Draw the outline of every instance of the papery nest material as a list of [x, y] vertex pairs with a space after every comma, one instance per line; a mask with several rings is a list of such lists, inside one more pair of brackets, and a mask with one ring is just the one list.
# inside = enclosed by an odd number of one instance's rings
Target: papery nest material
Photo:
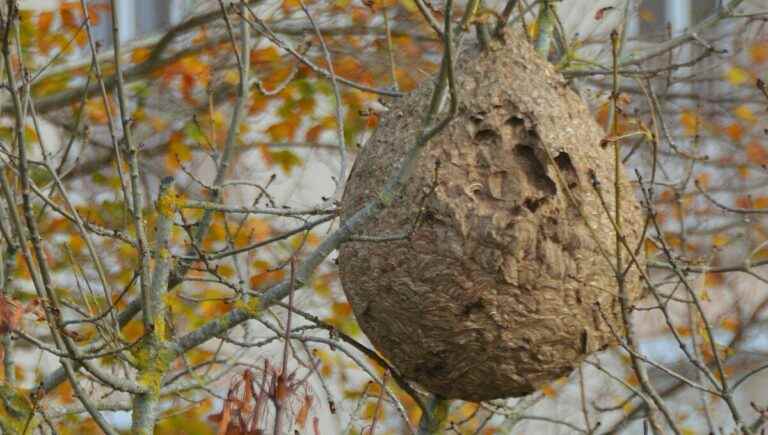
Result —
[[[616, 343], [616, 334], [624, 334], [616, 275], [608, 259], [615, 264], [616, 236], [609, 215], [615, 209], [613, 148], [600, 146], [606, 135], [582, 101], [548, 62], [539, 56], [525, 39], [508, 37], [505, 45], [459, 58], [456, 71], [460, 110], [448, 127], [428, 143], [404, 192], [358, 235], [397, 239], [386, 241], [349, 241], [341, 247], [339, 260], [343, 287], [361, 328], [376, 348], [407, 378], [444, 397], [476, 401], [527, 394], [571, 372], [586, 355]], [[347, 185], [342, 206], [344, 219], [376, 197], [417, 136], [433, 87], [431, 83], [396, 101], [380, 121], [377, 131], [358, 155]], [[622, 232], [627, 245], [635, 249], [642, 234], [642, 214], [628, 180], [622, 173], [619, 181]], [[624, 266], [632, 265], [624, 280], [629, 298], [636, 297], [641, 288], [637, 263], [623, 250]]]

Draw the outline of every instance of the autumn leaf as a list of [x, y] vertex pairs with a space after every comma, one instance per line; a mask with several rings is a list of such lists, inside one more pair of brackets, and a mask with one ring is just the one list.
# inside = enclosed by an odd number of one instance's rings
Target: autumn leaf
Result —
[[313, 398], [310, 394], [305, 394], [303, 399], [302, 404], [295, 418], [296, 423], [299, 428], [304, 429], [306, 424], [307, 418], [313, 402]]
[[721, 319], [720, 326], [724, 329], [729, 332], [733, 333], [737, 333], [740, 328], [740, 322], [736, 319], [729, 317]]
[[131, 56], [131, 61], [136, 64], [141, 63], [147, 60], [151, 53], [151, 49], [144, 47], [138, 47], [132, 51]]
[[727, 68], [724, 79], [734, 86], [739, 86], [743, 84], [748, 81], [751, 81], [751, 76], [748, 72], [741, 68], [737, 67], [732, 67], [728, 69]]
[[293, 152], [289, 150], [283, 150], [279, 151], [271, 152], [271, 163], [279, 165], [283, 171], [290, 174], [293, 168], [294, 167], [302, 163], [302, 160]]
[[187, 161], [191, 158], [192, 154], [188, 146], [181, 139], [174, 140], [173, 137], [169, 143], [168, 152], [166, 155], [166, 167], [169, 171], [174, 172], [180, 168], [181, 164]]
[[79, 16], [81, 11], [80, 4], [76, 2], [65, 2], [60, 4], [59, 12], [62, 22], [62, 24], [65, 29], [72, 30], [77, 29], [80, 25]]
[[257, 65], [265, 63], [271, 63], [281, 58], [276, 47], [274, 46], [269, 46], [264, 48], [252, 50], [250, 54], [250, 60], [252, 65]]
[[720, 248], [726, 245], [727, 245], [730, 240], [730, 239], [727, 234], [723, 233], [716, 233], [712, 238], [712, 243], [714, 247]]
[[755, 43], [750, 46], [749, 51], [750, 58], [752, 62], [758, 65], [765, 63], [768, 59], [768, 41], [761, 41]]
[[751, 123], [756, 121], [756, 118], [752, 110], [746, 105], [741, 105], [735, 108], [733, 112], [736, 117], [742, 120], [747, 121]]
[[701, 126], [701, 119], [698, 114], [693, 111], [689, 110], [684, 110], [680, 116], [680, 122], [684, 129], [686, 136], [694, 136], [700, 132]]
[[9, 298], [3, 294], [0, 294], [0, 334], [5, 334], [17, 328], [24, 310], [19, 303]]
[[758, 196], [753, 199], [753, 203], [752, 204], [755, 209], [768, 209], [768, 196]]
[[658, 252], [660, 248], [659, 248], [657, 244], [650, 239], [646, 238], [644, 241], [644, 250], [646, 254], [646, 256], [651, 256], [657, 252]]
[[740, 141], [744, 133], [744, 129], [741, 124], [735, 122], [731, 123], [723, 129], [724, 134], [729, 138], [734, 141]]
[[722, 273], [708, 272], [704, 274], [704, 287], [709, 288], [718, 287], [724, 283], [724, 277]]
[[687, 326], [685, 325], [675, 326], [675, 332], [681, 337], [689, 337], [691, 334], [691, 329]]
[[271, 264], [263, 260], [255, 260], [253, 266], [258, 272], [251, 276], [250, 283], [251, 288], [256, 289], [268, 287], [276, 284], [282, 281], [285, 277], [285, 271], [281, 269], [272, 270]]
[[639, 11], [639, 16], [642, 21], [649, 23], [654, 22], [657, 20], [656, 16], [653, 11], [653, 10], [647, 7], [641, 7]]
[[609, 7], [603, 7], [597, 10], [595, 14], [594, 18], [597, 22], [603, 19], [606, 13], [616, 8], [612, 6], [607, 6]]
[[757, 142], [752, 142], [747, 144], [745, 152], [748, 161], [755, 164], [762, 165], [768, 164], [768, 153], [765, 148], [761, 143]]
[[541, 393], [545, 396], [551, 399], [556, 397], [557, 395], [557, 391], [554, 387], [553, 384], [547, 384], [541, 389]]

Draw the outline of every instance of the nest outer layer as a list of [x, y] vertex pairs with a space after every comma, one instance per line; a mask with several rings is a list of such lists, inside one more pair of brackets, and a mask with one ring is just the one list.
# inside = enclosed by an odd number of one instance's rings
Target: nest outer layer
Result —
[[[341, 245], [339, 261], [342, 285], [360, 326], [372, 343], [407, 378], [444, 397], [476, 401], [524, 395], [571, 372], [586, 355], [615, 343], [615, 334], [623, 334], [615, 273], [598, 246], [612, 259], [615, 255], [615, 232], [599, 197], [612, 212], [615, 208], [613, 149], [600, 147], [605, 134], [580, 98], [567, 85], [563, 78], [521, 38], [509, 38], [504, 46], [460, 58], [455, 72], [460, 103], [458, 116], [427, 145], [402, 195], [357, 235], [384, 237], [410, 233], [408, 238], [383, 242], [353, 241]], [[342, 202], [343, 220], [376, 197], [417, 136], [434, 85], [427, 85], [395, 102], [355, 162]], [[628, 180], [621, 174], [621, 228], [630, 247], [638, 246], [643, 217]], [[630, 298], [639, 294], [639, 274], [634, 266], [625, 279]], [[599, 182], [600, 196], [592, 186], [592, 173]], [[624, 251], [624, 264], [631, 262]]]

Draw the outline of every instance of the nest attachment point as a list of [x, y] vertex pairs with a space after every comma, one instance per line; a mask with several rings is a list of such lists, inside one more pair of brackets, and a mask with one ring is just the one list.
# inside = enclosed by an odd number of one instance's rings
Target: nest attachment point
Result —
[[[366, 226], [363, 235], [381, 238], [410, 232], [410, 238], [386, 241], [349, 241], [340, 248], [341, 282], [359, 323], [371, 342], [407, 378], [444, 397], [475, 401], [525, 395], [558, 378], [569, 374], [586, 355], [615, 343], [615, 334], [623, 334], [615, 274], [600, 249], [612, 259], [615, 255], [615, 231], [604, 208], [615, 209], [613, 150], [599, 146], [605, 135], [583, 103], [550, 64], [544, 61], [523, 38], [508, 38], [505, 46], [459, 58], [456, 76], [460, 105], [458, 114], [448, 127], [429, 142], [401, 197]], [[414, 141], [434, 85], [427, 85], [397, 101], [381, 119], [378, 129], [357, 157], [343, 200], [343, 220], [374, 198]], [[627, 178], [620, 178], [622, 229], [629, 246], [637, 247], [642, 227], [642, 214]], [[633, 298], [641, 289], [636, 266], [626, 277], [627, 290]], [[599, 195], [591, 182], [599, 180]]]

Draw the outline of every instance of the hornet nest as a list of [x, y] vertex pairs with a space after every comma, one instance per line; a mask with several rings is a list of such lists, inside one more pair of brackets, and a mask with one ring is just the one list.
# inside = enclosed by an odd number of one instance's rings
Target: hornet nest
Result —
[[[606, 257], [615, 262], [615, 229], [605, 209], [615, 210], [613, 149], [600, 147], [605, 134], [592, 117], [584, 102], [570, 89], [562, 76], [521, 37], [508, 37], [503, 46], [460, 57], [456, 71], [459, 112], [449, 125], [426, 145], [416, 169], [400, 197], [367, 225], [362, 235], [382, 238], [405, 233], [409, 236], [387, 241], [349, 241], [341, 247], [339, 260], [342, 284], [359, 324], [372, 343], [407, 378], [444, 397], [476, 401], [527, 394], [573, 370], [587, 354], [609, 347], [624, 330], [615, 274]], [[359, 154], [347, 184], [342, 204], [344, 220], [378, 195], [418, 133], [434, 84], [427, 85], [398, 100], [382, 118], [378, 129]], [[623, 236], [633, 250], [641, 237], [642, 215], [630, 184], [623, 174], [619, 177]], [[624, 277], [628, 296], [634, 299], [641, 289], [637, 263]], [[632, 264], [631, 256], [623, 249], [624, 265]]]

